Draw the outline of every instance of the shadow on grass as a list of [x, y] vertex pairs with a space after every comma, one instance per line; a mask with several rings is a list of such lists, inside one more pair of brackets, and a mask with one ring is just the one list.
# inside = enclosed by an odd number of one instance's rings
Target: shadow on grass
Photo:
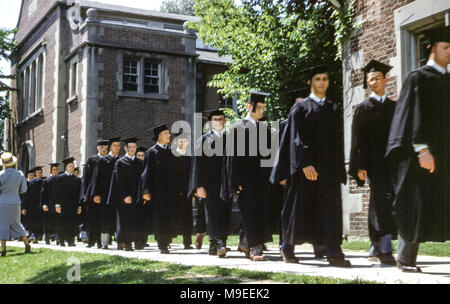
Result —
[[101, 259], [80, 264], [80, 281], [76, 282], [70, 282], [67, 278], [67, 274], [73, 265], [58, 265], [38, 272], [32, 277], [26, 280], [24, 283], [35, 284], [197, 284], [201, 283], [216, 284], [222, 284], [237, 283], [241, 280], [234, 279], [204, 280], [195, 278], [193, 275], [188, 273], [191, 267], [177, 264], [164, 264], [161, 266], [160, 262], [134, 260], [130, 259], [125, 260], [120, 257], [113, 256], [109, 259], [105, 260]]

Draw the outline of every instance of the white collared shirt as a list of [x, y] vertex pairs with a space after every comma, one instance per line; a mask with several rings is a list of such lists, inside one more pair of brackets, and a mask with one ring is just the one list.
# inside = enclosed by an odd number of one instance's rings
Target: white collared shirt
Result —
[[382, 96], [377, 95], [376, 93], [372, 92], [370, 96], [374, 98], [378, 101], [380, 101], [381, 98], [381, 103], [384, 103], [385, 99], [386, 99], [387, 95], [385, 94]]
[[312, 93], [308, 96], [312, 99], [317, 103], [324, 103], [326, 99], [326, 96], [321, 99], [318, 97], [313, 93]]
[[108, 154], [113, 157], [116, 158], [117, 158], [119, 154], [115, 155], [113, 155], [111, 151], [108, 153]]
[[135, 156], [133, 156], [131, 157], [127, 152], [125, 156], [131, 159], [132, 160], [136, 159], [135, 158]]
[[176, 152], [182, 156], [184, 156], [186, 153], [187, 152], [182, 150], [178, 148], [177, 147]]
[[440, 73], [443, 74], [447, 73], [447, 69], [443, 67], [436, 63], [433, 59], [430, 59], [428, 60], [426, 65], [427, 65], [432, 67]]
[[220, 132], [214, 129], [212, 129], [213, 133], [217, 136], [219, 137], [223, 136], [224, 132], [224, 130], [220, 131]]
[[167, 145], [163, 145], [158, 142], [157, 141], [157, 145], [162, 148], [165, 149], [167, 148]]
[[256, 126], [257, 123], [256, 120], [253, 119], [250, 115], [251, 114], [247, 114], [247, 117], [246, 115], [245, 119], [250, 121], [251, 122]]
[[71, 174], [66, 171], [65, 170], [65, 174], [69, 175], [69, 176], [73, 175], [73, 172], [72, 173], [72, 174]]

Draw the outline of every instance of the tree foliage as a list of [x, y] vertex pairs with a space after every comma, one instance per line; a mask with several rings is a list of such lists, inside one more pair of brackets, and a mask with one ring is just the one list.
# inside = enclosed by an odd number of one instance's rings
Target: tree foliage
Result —
[[[11, 80], [16, 78], [15, 75], [5, 75], [0, 67], [0, 138], [3, 143], [3, 136], [4, 124], [5, 118], [9, 118], [11, 115], [8, 99], [10, 92], [17, 90], [9, 86], [6, 82], [7, 79]], [[4, 60], [9, 61], [11, 54], [17, 47], [15, 42], [12, 37], [16, 30], [12, 30], [0, 28], [0, 60]]]
[[194, 8], [194, 0], [163, 0], [160, 9], [163, 12], [180, 14], [187, 15], [195, 15]]
[[335, 101], [341, 102], [342, 82], [341, 66], [342, 46], [353, 29], [353, 0], [338, 9], [326, 0], [306, 0], [302, 1], [288, 0], [243, 0], [241, 5], [236, 5], [234, 0], [196, 0], [195, 13], [202, 20], [189, 24], [192, 28], [196, 29], [201, 39], [207, 44], [218, 49], [220, 55], [231, 55], [233, 60], [224, 73], [215, 75], [208, 85], [217, 88], [223, 95], [230, 97], [237, 92], [239, 97], [239, 110], [243, 111], [250, 90], [254, 89], [270, 93], [266, 111], [268, 120], [276, 120], [286, 116], [291, 105], [288, 92], [306, 86], [305, 74], [302, 70], [313, 65], [326, 64], [332, 69], [331, 77], [333, 81], [329, 91]]

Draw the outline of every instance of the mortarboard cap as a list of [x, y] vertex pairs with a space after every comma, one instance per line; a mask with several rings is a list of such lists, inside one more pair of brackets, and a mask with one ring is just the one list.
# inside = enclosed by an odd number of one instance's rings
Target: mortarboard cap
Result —
[[316, 66], [310, 67], [302, 70], [298, 73], [306, 73], [308, 78], [306, 79], [310, 80], [317, 74], [324, 74], [324, 73], [328, 74], [329, 72], [329, 67], [325, 65], [318, 65]]
[[51, 163], [49, 164], [51, 168], [54, 167], [59, 167], [60, 163]]
[[114, 142], [118, 142], [122, 141], [120, 139], [120, 137], [112, 137], [114, 138], [109, 138], [108, 141], [109, 141], [109, 145], [110, 145]]
[[159, 134], [164, 131], [170, 129], [164, 124], [160, 125], [159, 125], [148, 130], [149, 131], [153, 131], [154, 136], [153, 139], [155, 141], [159, 140], [158, 139]]
[[146, 148], [142, 146], [141, 146], [137, 148], [136, 153], [140, 152], [144, 152], [145, 153], [147, 149], [148, 148]]
[[137, 143], [138, 139], [139, 138], [131, 137], [129, 138], [127, 138], [122, 140], [126, 145], [130, 143]]
[[291, 97], [292, 103], [296, 103], [295, 102], [297, 98], [304, 98], [308, 97], [311, 91], [312, 90], [308, 87], [305, 87], [291, 91], [288, 92], [289, 96]]
[[65, 168], [69, 163], [74, 163], [75, 159], [72, 157], [70, 157], [62, 161], [62, 162], [64, 165]]
[[267, 93], [255, 91], [251, 91], [250, 93], [250, 97], [247, 102], [248, 104], [252, 104], [253, 108], [252, 112], [256, 112], [256, 105], [258, 102], [261, 103], [265, 103], [265, 98], [269, 96], [269, 94]]
[[445, 42], [450, 43], [450, 26], [443, 26], [445, 27], [441, 27], [428, 30], [424, 32], [424, 34], [427, 40], [427, 45], [432, 47], [435, 43], [440, 42]]
[[366, 66], [362, 68], [362, 70], [364, 74], [364, 81], [363, 85], [366, 90], [367, 87], [367, 74], [371, 72], [381, 72], [385, 76], [393, 67], [385, 64], [376, 60], [372, 59]]
[[218, 109], [212, 109], [214, 110], [210, 110], [206, 112], [208, 120], [210, 121], [212, 118], [212, 116], [225, 116], [225, 114], [222, 110]]
[[97, 144], [98, 146], [101, 145], [109, 145], [109, 140], [97, 140]]
[[40, 171], [38, 170], [42, 171], [43, 166], [35, 166], [33, 169], [33, 171]]
[[27, 175], [31, 173], [35, 173], [35, 169], [33, 168], [28, 170], [27, 171], [26, 173]]

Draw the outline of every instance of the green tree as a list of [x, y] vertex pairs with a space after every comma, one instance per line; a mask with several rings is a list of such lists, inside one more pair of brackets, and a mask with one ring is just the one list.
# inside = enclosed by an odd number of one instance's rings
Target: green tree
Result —
[[195, 15], [194, 8], [194, 0], [163, 0], [160, 9], [163, 12], [180, 14], [187, 15]]
[[[4, 130], [4, 126], [5, 118], [9, 118], [11, 115], [11, 111], [9, 105], [8, 99], [10, 92], [17, 90], [8, 85], [5, 81], [15, 79], [15, 75], [5, 75], [0, 67], [0, 142], [3, 143]], [[4, 60], [9, 61], [11, 54], [17, 47], [15, 42], [12, 37], [16, 30], [11, 30], [0, 28], [0, 60]], [[0, 149], [3, 150], [3, 146], [0, 146]]]
[[190, 27], [196, 29], [201, 39], [207, 44], [218, 49], [220, 55], [232, 55], [233, 61], [224, 73], [215, 75], [208, 85], [219, 89], [227, 98], [238, 92], [240, 112], [244, 110], [249, 91], [253, 89], [271, 93], [267, 105], [267, 120], [276, 120], [286, 116], [291, 105], [288, 92], [306, 85], [305, 73], [301, 70], [314, 65], [327, 64], [333, 71], [331, 77], [333, 81], [329, 91], [335, 101], [342, 102], [342, 77], [341, 70], [342, 46], [353, 29], [353, 0], [347, 1], [345, 5], [338, 9], [326, 0], [306, 0], [302, 1], [288, 0], [242, 0], [242, 5], [237, 5], [234, 0], [196, 0], [195, 11], [200, 21], [190, 23]]

